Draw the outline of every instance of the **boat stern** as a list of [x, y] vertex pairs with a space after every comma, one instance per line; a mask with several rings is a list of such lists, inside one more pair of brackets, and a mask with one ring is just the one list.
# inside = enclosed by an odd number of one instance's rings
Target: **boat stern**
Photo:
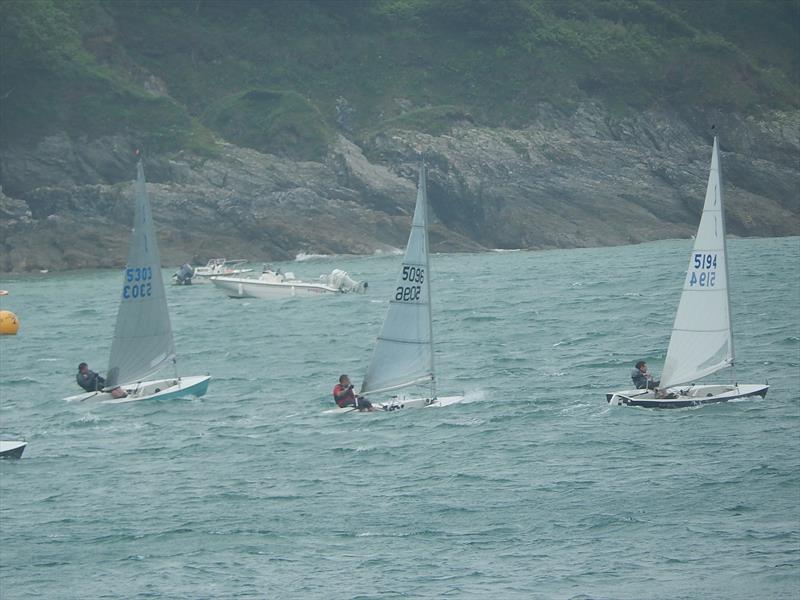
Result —
[[653, 396], [652, 392], [643, 389], [641, 390], [629, 390], [606, 393], [606, 401], [612, 406], [620, 406], [629, 404], [639, 398], [645, 397], [649, 395]]

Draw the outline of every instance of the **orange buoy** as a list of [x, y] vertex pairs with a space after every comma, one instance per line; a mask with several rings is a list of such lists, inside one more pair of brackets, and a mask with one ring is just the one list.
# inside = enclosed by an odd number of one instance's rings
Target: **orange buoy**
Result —
[[19, 322], [16, 315], [12, 312], [7, 310], [0, 310], [0, 335], [16, 335], [19, 329]]

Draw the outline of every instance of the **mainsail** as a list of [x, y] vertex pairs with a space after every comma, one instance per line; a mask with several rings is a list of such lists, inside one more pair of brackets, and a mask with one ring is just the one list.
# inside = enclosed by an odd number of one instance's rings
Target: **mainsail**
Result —
[[675, 320], [661, 380], [661, 387], [669, 387], [692, 382], [733, 364], [734, 352], [729, 304], [723, 194], [721, 187], [721, 180], [717, 138], [715, 136], [710, 171], [703, 210]]
[[426, 171], [424, 161], [420, 167], [416, 204], [408, 243], [396, 285], [391, 295], [389, 307], [361, 388], [361, 394], [382, 392], [434, 380], [434, 366], [431, 316], [430, 273], [428, 263]]
[[134, 224], [123, 281], [122, 291], [110, 356], [107, 378], [107, 386], [137, 382], [161, 369], [176, 356], [161, 270], [160, 258], [142, 164], [140, 159], [137, 165], [137, 179], [135, 185], [135, 205]]

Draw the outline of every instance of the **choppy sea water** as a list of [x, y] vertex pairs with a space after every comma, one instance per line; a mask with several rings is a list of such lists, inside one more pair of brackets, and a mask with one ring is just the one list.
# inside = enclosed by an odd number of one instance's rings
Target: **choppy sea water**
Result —
[[79, 391], [73, 377], [80, 360], [105, 371], [122, 272], [106, 271], [3, 277], [0, 287], [11, 292], [0, 305], [19, 315], [20, 334], [0, 337], [0, 438], [23, 436], [30, 442], [21, 461], [0, 461], [0, 598], [100, 598], [670, 598], [798, 598], [800, 585], [800, 238], [731, 240], [729, 251], [738, 381], [772, 385], [766, 399], [667, 411], [606, 406], [604, 392], [628, 387], [631, 364], [640, 357], [660, 373], [691, 245], [689, 240], [600, 249], [437, 255], [432, 258], [437, 370], [440, 394], [465, 392], [467, 402], [444, 408], [343, 417], [322, 414], [340, 372], [360, 381], [386, 308], [400, 257], [313, 259], [281, 266], [309, 279], [338, 266], [371, 284], [367, 295], [269, 301], [229, 299], [209, 284], [167, 289], [182, 374], [213, 374], [208, 394], [200, 399], [108, 405], [67, 403], [61, 398]]

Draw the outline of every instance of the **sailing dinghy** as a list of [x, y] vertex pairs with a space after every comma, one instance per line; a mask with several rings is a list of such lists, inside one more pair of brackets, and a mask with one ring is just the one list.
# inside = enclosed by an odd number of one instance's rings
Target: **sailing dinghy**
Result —
[[616, 392], [605, 394], [610, 405], [626, 405], [659, 408], [676, 408], [728, 401], [753, 396], [765, 397], [769, 386], [756, 384], [695, 384], [697, 380], [734, 365], [734, 350], [730, 310], [723, 196], [721, 182], [718, 141], [715, 136], [713, 146], [710, 171], [703, 210], [674, 324], [658, 391], [642, 389]]
[[[377, 410], [393, 411], [400, 409], [444, 406], [462, 401], [464, 396], [437, 396], [434, 361], [430, 282], [426, 177], [426, 168], [423, 160], [420, 167], [416, 204], [409, 239], [395, 288], [391, 295], [388, 310], [361, 387], [359, 395], [367, 397], [402, 390], [413, 386], [430, 385], [430, 395], [420, 397], [408, 396], [404, 393], [391, 395], [385, 402], [371, 402]], [[340, 413], [357, 412], [354, 407], [329, 409], [326, 413]]]
[[28, 443], [24, 441], [0, 441], [0, 458], [21, 458], [24, 450]]
[[[207, 392], [210, 376], [181, 377], [177, 375], [169, 378], [150, 380], [146, 379], [168, 366], [176, 364], [176, 356], [161, 268], [160, 258], [141, 158], [137, 164], [137, 179], [135, 185], [135, 203], [134, 226], [129, 248], [114, 336], [111, 349], [105, 388], [100, 391], [84, 393], [66, 398], [70, 401], [99, 400], [105, 403], [121, 403], [147, 399], [168, 399], [190, 396], [201, 396]], [[125, 390], [127, 397], [114, 398], [110, 391], [118, 386]]]

